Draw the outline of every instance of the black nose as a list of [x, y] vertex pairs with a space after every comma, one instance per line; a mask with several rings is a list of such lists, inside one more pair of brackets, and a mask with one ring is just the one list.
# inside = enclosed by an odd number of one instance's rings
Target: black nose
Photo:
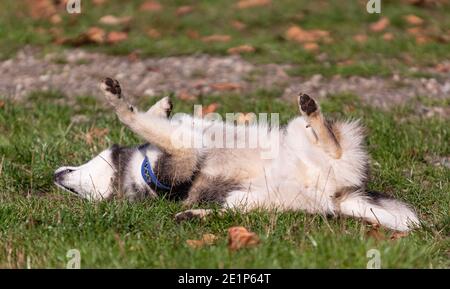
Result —
[[54, 174], [54, 181], [57, 182], [63, 179], [64, 175], [66, 175], [66, 174], [71, 172], [74, 171], [70, 169], [66, 169], [64, 170]]

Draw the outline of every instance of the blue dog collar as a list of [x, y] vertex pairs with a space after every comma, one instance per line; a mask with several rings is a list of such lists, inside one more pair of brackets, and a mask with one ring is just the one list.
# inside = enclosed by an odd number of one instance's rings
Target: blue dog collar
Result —
[[140, 151], [144, 154], [144, 159], [141, 166], [141, 174], [144, 180], [150, 187], [154, 186], [161, 189], [167, 190], [171, 190], [171, 188], [159, 182], [157, 178], [152, 169], [151, 165], [147, 156], [143, 150]]

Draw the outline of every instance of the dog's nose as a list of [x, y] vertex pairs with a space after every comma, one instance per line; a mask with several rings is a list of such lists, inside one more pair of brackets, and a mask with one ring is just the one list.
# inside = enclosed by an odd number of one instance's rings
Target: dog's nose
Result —
[[57, 172], [54, 174], [54, 180], [55, 182], [59, 182], [64, 176], [65, 175], [68, 173], [72, 172], [74, 170], [70, 169], [64, 169], [64, 170]]

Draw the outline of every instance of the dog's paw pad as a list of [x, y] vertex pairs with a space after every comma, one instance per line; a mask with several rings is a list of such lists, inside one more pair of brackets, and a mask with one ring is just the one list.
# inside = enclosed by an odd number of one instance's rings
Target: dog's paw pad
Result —
[[311, 114], [317, 111], [318, 107], [315, 101], [309, 95], [302, 93], [301, 92], [298, 99], [299, 107], [300, 105], [300, 110], [309, 116]]
[[117, 80], [107, 77], [102, 82], [102, 87], [104, 90], [109, 92], [115, 95], [119, 98], [121, 98], [121, 88], [119, 83]]

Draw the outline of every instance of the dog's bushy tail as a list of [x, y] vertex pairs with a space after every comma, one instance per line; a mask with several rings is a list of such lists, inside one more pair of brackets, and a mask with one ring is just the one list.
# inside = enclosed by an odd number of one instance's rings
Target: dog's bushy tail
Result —
[[399, 231], [408, 231], [419, 225], [419, 220], [416, 214], [410, 206], [383, 193], [372, 191], [359, 192], [359, 191], [347, 195], [340, 203], [340, 210], [343, 214], [365, 219], [366, 220], [373, 223], [377, 223], [388, 228]]

